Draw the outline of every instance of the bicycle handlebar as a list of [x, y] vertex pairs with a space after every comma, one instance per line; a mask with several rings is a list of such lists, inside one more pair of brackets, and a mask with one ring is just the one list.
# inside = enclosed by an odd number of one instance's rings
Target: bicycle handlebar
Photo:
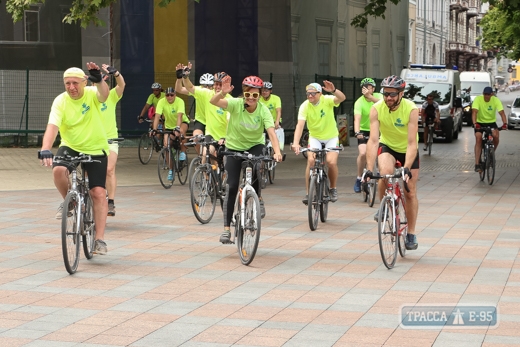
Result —
[[108, 142], [109, 144], [122, 142], [126, 139], [122, 138], [111, 138], [113, 139], [108, 139]]
[[339, 147], [329, 148], [318, 149], [312, 148], [300, 148], [300, 152], [310, 152], [308, 151], [315, 153], [324, 152], [339, 151], [343, 151], [344, 148], [341, 144]]
[[76, 163], [82, 163], [95, 162], [99, 163], [102, 161], [92, 159], [92, 156], [90, 155], [80, 153], [79, 155], [74, 157], [69, 155], [61, 156], [54, 156], [53, 161], [57, 163], [63, 162]]
[[[274, 158], [267, 156], [263, 155], [257, 156], [252, 154], [248, 152], [240, 152], [224, 151], [223, 150], [222, 155], [228, 156], [232, 156], [245, 159], [251, 161], [272, 161], [275, 159]], [[285, 158], [285, 154], [284, 153], [283, 158], [284, 159]]]
[[[400, 167], [401, 168], [397, 168], [393, 174], [381, 175], [372, 174], [372, 179], [384, 179], [395, 178], [399, 178], [403, 179], [404, 190], [405, 188], [406, 192], [410, 192], [407, 182], [404, 179], [404, 168]], [[364, 173], [363, 176], [365, 175]]]

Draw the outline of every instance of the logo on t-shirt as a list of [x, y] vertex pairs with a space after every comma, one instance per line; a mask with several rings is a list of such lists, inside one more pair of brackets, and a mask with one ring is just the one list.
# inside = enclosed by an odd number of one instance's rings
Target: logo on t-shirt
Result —
[[107, 107], [106, 103], [102, 103], [101, 111], [104, 111], [108, 108]]
[[83, 109], [82, 114], [83, 115], [90, 110], [90, 106], [89, 106], [85, 103], [83, 103], [82, 106]]
[[399, 118], [397, 118], [396, 122], [393, 124], [397, 127], [404, 127], [404, 124], [402, 124], [402, 120]]
[[320, 117], [324, 117], [325, 115], [325, 111], [322, 109], [320, 112]]

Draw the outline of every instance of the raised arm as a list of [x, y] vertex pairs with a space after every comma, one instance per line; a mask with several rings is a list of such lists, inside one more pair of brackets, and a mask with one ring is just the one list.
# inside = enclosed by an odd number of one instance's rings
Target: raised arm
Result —
[[211, 99], [210, 102], [213, 105], [220, 107], [226, 110], [228, 106], [228, 102], [225, 98], [227, 94], [231, 92], [234, 88], [231, 84], [231, 78], [228, 74], [228, 76], [225, 76], [222, 80], [222, 88], [220, 92], [215, 94]]
[[195, 93], [195, 88], [189, 78], [189, 75], [185, 75], [184, 73], [186, 69], [191, 70], [192, 63], [188, 63], [188, 66], [185, 66], [179, 63], [176, 67], [176, 73], [177, 79], [175, 84], [175, 88], [176, 92], [186, 95], [193, 94]]
[[126, 85], [125, 81], [123, 77], [119, 71], [113, 67], [106, 64], [102, 64], [103, 71], [104, 69], [107, 74], [109, 74], [113, 75], [117, 84], [115, 88], [118, 97], [122, 96]]
[[98, 65], [92, 62], [89, 62], [86, 64], [90, 74], [89, 80], [94, 83], [97, 89], [96, 95], [99, 102], [104, 103], [108, 98], [109, 92], [109, 88], [108, 86], [101, 76], [101, 71]]

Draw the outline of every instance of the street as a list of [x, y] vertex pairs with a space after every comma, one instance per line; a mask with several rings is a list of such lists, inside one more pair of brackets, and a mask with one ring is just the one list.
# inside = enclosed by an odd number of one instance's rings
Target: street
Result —
[[[303, 204], [305, 159], [290, 152], [286, 143], [287, 161], [278, 165], [275, 182], [263, 191], [267, 215], [262, 221], [261, 237], [257, 255], [250, 266], [241, 265], [235, 245], [221, 245], [218, 240], [223, 228], [221, 211], [218, 206], [212, 221], [205, 225], [198, 224], [190, 207], [188, 186], [180, 186], [177, 180], [169, 191], [161, 187], [157, 175], [157, 153], [148, 165], [139, 164], [136, 148], [121, 148], [117, 169], [116, 217], [108, 217], [106, 238], [109, 253], [89, 260], [81, 256], [78, 272], [70, 276], [64, 269], [61, 250], [60, 222], [54, 218], [60, 199], [52, 181], [51, 169], [40, 166], [35, 149], [0, 148], [0, 249], [0, 346], [383, 346], [511, 346], [520, 344], [518, 325], [520, 318], [520, 233], [520, 130], [501, 131], [495, 180], [492, 186], [480, 181], [474, 170], [474, 135], [472, 127], [465, 126], [454, 143], [434, 142], [431, 157], [420, 149], [419, 212], [417, 227], [419, 248], [398, 259], [394, 269], [388, 271], [382, 263], [377, 240], [377, 224], [372, 220], [380, 199], [372, 209], [361, 201], [361, 195], [353, 192], [357, 147], [350, 146], [340, 153], [339, 201], [330, 205], [328, 220], [312, 232], [308, 229], [307, 208]], [[498, 305], [498, 326], [477, 328], [424, 326], [405, 330], [399, 321], [401, 305], [432, 305], [440, 304]], [[520, 92], [498, 93], [505, 109]]]

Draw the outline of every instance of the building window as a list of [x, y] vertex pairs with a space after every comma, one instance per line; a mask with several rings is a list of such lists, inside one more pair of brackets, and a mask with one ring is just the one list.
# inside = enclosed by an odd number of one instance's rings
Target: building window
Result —
[[343, 43], [339, 43], [338, 46], [338, 51], [339, 67], [339, 71], [338, 71], [340, 76], [344, 76], [345, 74], [345, 44]]
[[319, 42], [318, 45], [318, 73], [321, 75], [329, 75], [330, 71], [330, 43], [328, 42]]
[[31, 6], [29, 10], [24, 10], [24, 41], [29, 42], [40, 42], [39, 7], [37, 6]]

